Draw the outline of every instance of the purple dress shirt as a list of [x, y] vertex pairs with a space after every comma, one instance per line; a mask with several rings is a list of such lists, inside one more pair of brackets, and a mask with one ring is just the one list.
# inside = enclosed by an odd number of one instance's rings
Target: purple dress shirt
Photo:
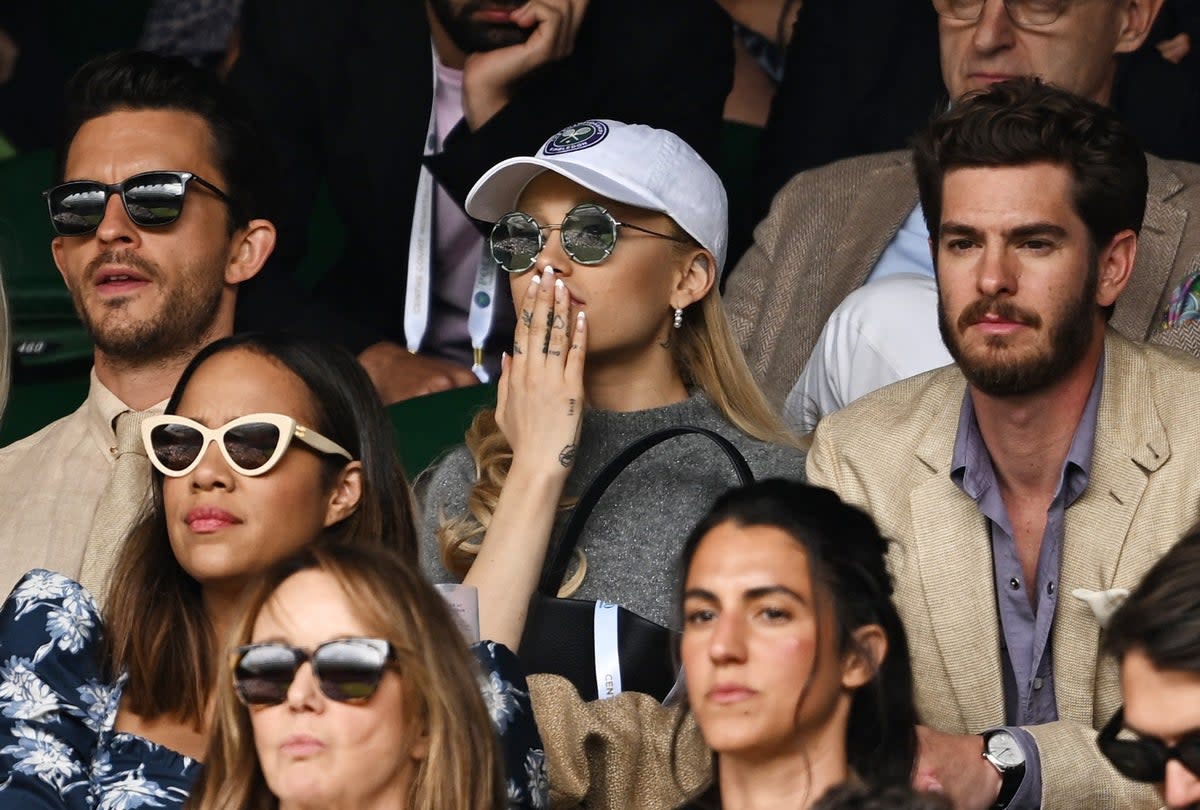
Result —
[[[1047, 723], [1058, 719], [1054, 685], [1051, 632], [1055, 615], [1066, 510], [1083, 494], [1089, 482], [1103, 373], [1101, 360], [1084, 410], [1062, 468], [1056, 493], [1049, 507], [1036, 570], [1036, 583], [1027, 583], [1018, 558], [1012, 527], [998, 484], [990, 455], [979, 431], [969, 390], [964, 396], [954, 448], [950, 476], [955, 485], [976, 502], [982, 515], [987, 518], [991, 537], [996, 598], [1001, 630], [1001, 651], [1007, 728], [1025, 752], [1026, 772], [1021, 786], [1008, 807], [1020, 810], [1041, 806], [1041, 766], [1034, 737], [1017, 726]], [[1030, 587], [1038, 588], [1032, 600], [1027, 593]]]

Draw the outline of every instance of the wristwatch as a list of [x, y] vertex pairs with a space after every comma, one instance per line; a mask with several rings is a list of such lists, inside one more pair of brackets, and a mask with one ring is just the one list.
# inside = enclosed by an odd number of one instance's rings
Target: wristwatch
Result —
[[997, 810], [1008, 807], [1016, 793], [1025, 775], [1026, 767], [1024, 752], [1011, 733], [1003, 729], [998, 729], [983, 733], [983, 748], [982, 757], [995, 767], [1002, 779], [1001, 787], [996, 802], [991, 806]]

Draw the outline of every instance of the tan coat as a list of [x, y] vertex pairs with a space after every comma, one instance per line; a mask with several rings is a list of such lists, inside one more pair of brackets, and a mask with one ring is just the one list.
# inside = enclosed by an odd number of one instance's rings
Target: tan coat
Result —
[[[1057, 608], [1052, 633], [1058, 722], [1028, 728], [1039, 744], [1043, 774], [1043, 807], [1093, 809], [1159, 806], [1150, 791], [1121, 779], [1094, 746], [1095, 734], [1121, 704], [1117, 665], [1110, 657], [1099, 657], [1100, 627], [1089, 606], [1071, 595], [1075, 589], [1134, 588], [1151, 565], [1196, 521], [1200, 511], [1200, 421], [1195, 414], [1200, 388], [1200, 360], [1131, 342], [1110, 331], [1106, 343], [1104, 384], [1100, 402], [1091, 476], [1086, 491], [1066, 512]], [[896, 383], [861, 399], [821, 421], [807, 463], [810, 483], [830, 488], [870, 513], [893, 543], [888, 562], [895, 581], [895, 600], [909, 636], [919, 711], [924, 722], [942, 730], [969, 734], [1005, 723], [999, 629], [989, 530], [975, 503], [950, 481], [949, 469], [965, 387], [963, 375], [952, 366]]]
[[[845, 160], [797, 175], [777, 194], [768, 217], [756, 228], [754, 243], [730, 276], [724, 299], [729, 319], [753, 373], [774, 406], [779, 410], [799, 377], [828, 318], [849, 293], [861, 286], [919, 199], [911, 158], [907, 150]], [[1200, 356], [1200, 340], [1182, 341], [1157, 330], [1171, 293], [1189, 273], [1200, 270], [1200, 165], [1148, 157], [1149, 188], [1146, 213], [1133, 277], [1118, 303], [1111, 325], [1127, 337], [1191, 349]]]
[[[1088, 606], [1069, 595], [1075, 589], [1131, 588], [1200, 515], [1200, 420], [1194, 414], [1200, 387], [1200, 360], [1129, 342], [1110, 331], [1091, 476], [1087, 491], [1067, 510], [1057, 613], [1053, 630], [1055, 683], [1059, 722], [1029, 728], [1038, 742], [1043, 770], [1043, 806], [1049, 810], [1096, 810], [1158, 807], [1151, 790], [1120, 779], [1094, 746], [1096, 731], [1120, 705], [1117, 667], [1110, 658], [1099, 658], [1100, 628]], [[897, 605], [909, 634], [919, 710], [925, 723], [947, 731], [969, 733], [1005, 724], [998, 623], [988, 528], [973, 502], [950, 482], [948, 471], [966, 381], [953, 366], [900, 382], [865, 397], [820, 423], [808, 463], [809, 478], [870, 511], [894, 543], [889, 553]], [[529, 679], [535, 715], [545, 745], [554, 807], [673, 809], [710, 778], [711, 757], [690, 717], [674, 735], [679, 716], [645, 695], [625, 693], [607, 701], [582, 702], [569, 681], [538, 674]]]

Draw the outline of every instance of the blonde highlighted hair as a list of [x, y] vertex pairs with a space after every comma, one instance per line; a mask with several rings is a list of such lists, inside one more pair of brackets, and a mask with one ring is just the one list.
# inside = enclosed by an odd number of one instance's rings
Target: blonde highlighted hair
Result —
[[[730, 424], [754, 439], [794, 447], [801, 446], [766, 400], [753, 377], [732, 334], [716, 283], [694, 307], [699, 312], [685, 318], [679, 330], [674, 330], [669, 349], [685, 384], [703, 391]], [[443, 565], [448, 571], [460, 578], [465, 576], [479, 552], [512, 462], [512, 450], [496, 421], [494, 409], [480, 411], [466, 433], [465, 443], [475, 462], [476, 480], [468, 494], [466, 515], [443, 517], [437, 531]], [[580, 564], [560, 588], [559, 594], [566, 597], [577, 589], [586, 573], [586, 561], [578, 548], [575, 553]], [[680, 254], [693, 255], [698, 245], [694, 243], [679, 247]], [[569, 510], [574, 501], [565, 498], [557, 505], [560, 511]], [[691, 239], [672, 220], [671, 224], [679, 235]]]
[[[480, 690], [477, 668], [442, 598], [410, 564], [396, 554], [375, 547], [356, 547], [340, 544], [309, 547], [270, 570], [252, 596], [232, 636], [229, 649], [250, 642], [255, 621], [278, 587], [295, 573], [312, 569], [332, 576], [369, 632], [392, 643], [404, 689], [406, 712], [410, 706], [414, 714], [403, 721], [414, 725], [413, 737], [424, 732], [428, 741], [428, 754], [418, 762], [405, 807], [420, 810], [475, 808], [501, 810], [507, 806], [499, 747]], [[239, 702], [234, 691], [231, 667], [227, 662], [219, 678], [215, 719], [204, 771], [186, 806], [195, 810], [273, 810], [280, 805], [269, 789], [256, 754], [248, 709]], [[406, 751], [396, 751], [396, 757], [408, 756]], [[372, 710], [370, 701], [361, 708]]]

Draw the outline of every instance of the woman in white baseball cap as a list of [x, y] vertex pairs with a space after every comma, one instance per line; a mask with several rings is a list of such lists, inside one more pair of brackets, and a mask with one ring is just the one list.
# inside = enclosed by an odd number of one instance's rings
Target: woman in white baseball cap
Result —
[[[682, 139], [662, 129], [592, 119], [565, 129], [550, 138], [535, 156], [507, 159], [484, 174], [467, 197], [468, 214], [495, 224], [489, 240], [494, 259], [508, 273], [518, 318], [512, 355], [504, 359], [496, 409], [479, 413], [461, 446], [424, 473], [418, 485], [424, 508], [422, 564], [435, 581], [465, 581], [479, 588], [481, 633], [516, 648], [552, 535], [562, 530], [559, 519], [607, 462], [642, 436], [673, 426], [701, 427], [720, 434], [740, 450], [756, 477], [804, 478], [804, 455], [760, 393], [728, 328], [716, 285], [726, 252], [727, 201], [718, 176]], [[688, 531], [721, 493], [737, 482], [732, 465], [708, 440], [689, 435], [658, 446], [622, 473], [589, 518], [577, 545], [581, 558], [559, 593], [618, 604], [662, 626], [674, 625], [675, 562]]]

